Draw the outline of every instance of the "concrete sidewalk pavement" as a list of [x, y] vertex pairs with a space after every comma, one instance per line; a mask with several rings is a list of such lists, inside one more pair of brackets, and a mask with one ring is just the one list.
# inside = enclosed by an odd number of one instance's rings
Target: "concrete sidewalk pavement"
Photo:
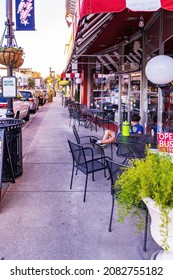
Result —
[[[46, 103], [28, 124], [24, 127], [22, 132], [23, 140], [23, 175], [17, 178], [15, 184], [11, 184], [1, 202], [0, 225], [0, 234], [1, 238], [0, 247], [0, 258], [10, 260], [85, 260], [131, 260], [150, 259], [153, 252], [159, 248], [148, 233], [147, 252], [143, 252], [143, 232], [136, 234], [132, 219], [128, 218], [124, 224], [117, 223], [117, 210], [115, 205], [115, 208], [112, 231], [108, 233], [108, 229], [111, 207], [110, 181], [105, 179], [102, 172], [96, 173], [94, 183], [89, 177], [87, 195], [85, 204], [83, 201], [83, 196], [85, 175], [79, 173], [74, 179], [72, 191], [70, 188], [70, 183], [72, 164], [72, 160], [68, 145], [67, 140], [75, 141], [73, 136], [72, 129], [69, 125], [68, 112], [67, 108], [62, 107], [60, 97], [54, 97], [53, 103]], [[94, 134], [101, 138], [101, 132], [91, 132], [84, 127], [80, 127], [80, 135]]]

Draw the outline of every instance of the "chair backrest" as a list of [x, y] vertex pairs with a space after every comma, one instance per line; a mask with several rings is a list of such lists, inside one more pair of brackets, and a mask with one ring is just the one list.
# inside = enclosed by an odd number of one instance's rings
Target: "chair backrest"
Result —
[[78, 109], [73, 109], [74, 118], [77, 120], [80, 120], [80, 111], [76, 110]]
[[68, 109], [70, 118], [73, 118], [74, 116], [73, 108], [70, 106], [68, 106]]
[[72, 128], [74, 134], [77, 144], [81, 144], [80, 138], [77, 130], [75, 125], [73, 125]]
[[106, 163], [108, 168], [109, 175], [110, 177], [112, 189], [111, 187], [111, 193], [114, 194], [115, 192], [114, 187], [113, 189], [114, 184], [118, 178], [121, 173], [126, 169], [127, 169], [127, 165], [124, 165], [113, 161], [108, 159], [106, 159]]
[[85, 154], [83, 146], [80, 145], [72, 142], [69, 139], [68, 141], [68, 145], [69, 143], [70, 150], [72, 154], [73, 160], [74, 161], [76, 165], [80, 166], [82, 163], [82, 167], [87, 170], [87, 166]]

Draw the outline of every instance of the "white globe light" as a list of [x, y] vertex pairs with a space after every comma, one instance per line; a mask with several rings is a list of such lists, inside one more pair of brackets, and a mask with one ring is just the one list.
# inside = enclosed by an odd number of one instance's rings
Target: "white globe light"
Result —
[[152, 83], [160, 85], [162, 84], [166, 84], [172, 81], [173, 79], [173, 59], [170, 57], [166, 55], [159, 55], [149, 60], [146, 66], [145, 71], [147, 77]]
[[76, 82], [77, 84], [81, 84], [82, 82], [81, 78], [76, 78]]

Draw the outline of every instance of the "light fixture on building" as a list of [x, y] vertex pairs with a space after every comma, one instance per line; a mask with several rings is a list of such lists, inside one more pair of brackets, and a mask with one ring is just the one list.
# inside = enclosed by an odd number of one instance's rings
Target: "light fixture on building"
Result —
[[82, 82], [82, 80], [79, 76], [77, 79], [76, 77], [76, 84], [79, 84], [79, 86]]
[[144, 19], [142, 15], [139, 19], [139, 25], [138, 23], [139, 28], [143, 28], [144, 26]]
[[130, 37], [128, 36], [124, 36], [124, 39], [127, 44], [130, 40]]
[[84, 24], [84, 28], [87, 29], [89, 25], [88, 19], [86, 18], [85, 17]]

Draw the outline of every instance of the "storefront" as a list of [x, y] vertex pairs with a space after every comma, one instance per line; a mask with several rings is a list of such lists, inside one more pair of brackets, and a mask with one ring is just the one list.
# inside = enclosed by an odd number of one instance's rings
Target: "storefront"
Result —
[[[109, 102], [115, 108], [115, 121], [117, 125], [125, 118], [130, 119], [131, 113], [136, 112], [140, 114], [141, 118], [141, 123], [145, 126], [145, 131], [149, 131], [153, 119], [157, 114], [160, 130], [163, 126], [166, 131], [173, 131], [173, 91], [171, 83], [166, 86], [163, 92], [157, 84], [153, 84], [147, 80], [145, 73], [145, 68], [148, 61], [153, 57], [163, 54], [173, 57], [173, 32], [170, 27], [173, 25], [173, 1], [165, 0], [161, 2], [157, 0], [151, 1], [142, 0], [138, 1], [100, 1], [92, 0], [75, 1], [69, 0], [67, 3], [68, 16], [71, 16], [73, 29], [73, 43], [70, 44], [69, 53], [69, 58], [66, 69], [66, 73], [73, 73], [73, 64], [77, 65], [77, 72], [81, 73], [80, 96], [80, 102], [88, 107], [109, 106]], [[75, 79], [72, 84], [75, 84]]]

